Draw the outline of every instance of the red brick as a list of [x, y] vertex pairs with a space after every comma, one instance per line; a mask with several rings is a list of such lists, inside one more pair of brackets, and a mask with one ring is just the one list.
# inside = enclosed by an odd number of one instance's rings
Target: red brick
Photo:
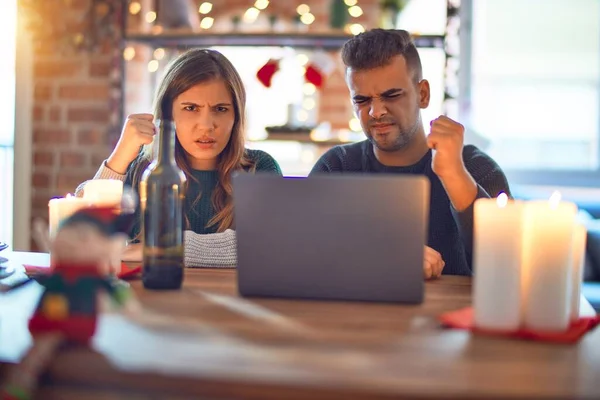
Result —
[[83, 145], [98, 145], [106, 143], [106, 136], [105, 132], [101, 129], [82, 129], [77, 134], [77, 139], [78, 137], [77, 143]]
[[33, 139], [34, 143], [45, 144], [64, 144], [70, 142], [71, 135], [69, 129], [59, 128], [54, 129], [52, 128], [35, 128], [33, 132]]
[[82, 167], [86, 166], [86, 159], [85, 155], [77, 152], [62, 152], [60, 155], [60, 164], [61, 168], [66, 167]]
[[61, 193], [73, 193], [79, 184], [93, 177], [93, 173], [89, 174], [82, 173], [78, 172], [72, 172], [78, 170], [73, 168], [65, 169], [62, 169], [57, 177], [57, 190]]
[[50, 185], [50, 176], [48, 173], [40, 172], [34, 172], [32, 175], [32, 186], [37, 187], [44, 188], [48, 188]]
[[350, 94], [349, 90], [346, 86], [336, 85], [327, 85], [326, 89], [321, 93], [321, 98], [327, 97], [328, 98], [340, 98], [343, 96], [345, 101], [349, 101]]
[[44, 83], [38, 83], [35, 85], [34, 94], [34, 99], [37, 101], [46, 101], [51, 99], [52, 95], [52, 88], [50, 84]]
[[34, 70], [34, 78], [44, 78], [67, 77], [78, 76], [82, 69], [82, 65], [81, 61], [71, 60], [42, 60], [35, 61]]
[[85, 11], [89, 8], [90, 0], [69, 0], [65, 1], [66, 4], [68, 9], [72, 11], [77, 11], [82, 12], [80, 11]]
[[321, 106], [319, 109], [319, 114], [321, 115], [322, 119], [327, 119], [325, 118], [324, 118], [323, 114], [344, 114], [348, 112], [349, 112], [349, 108], [346, 106], [342, 104], [321, 104]]
[[47, 196], [47, 191], [40, 190], [40, 193], [36, 193], [32, 195], [32, 208], [40, 211], [45, 210], [47, 211], [48, 207], [48, 203], [51, 197]]
[[99, 168], [102, 164], [108, 157], [110, 153], [111, 152], [107, 150], [107, 152], [102, 154], [92, 154], [91, 159], [91, 165], [95, 168]]
[[87, 107], [85, 108], [71, 108], [68, 110], [67, 119], [70, 122], [90, 122], [107, 123], [110, 117], [108, 109], [104, 108], [91, 108]]
[[89, 70], [89, 75], [92, 77], [109, 77], [111, 73], [113, 67], [110, 61], [90, 61]]
[[115, 43], [112, 41], [107, 39], [100, 43], [97, 49], [97, 53], [105, 55], [109, 55], [113, 53], [115, 47]]
[[45, 107], [39, 105], [35, 105], [33, 108], [32, 113], [32, 118], [37, 121], [40, 121], [44, 120], [45, 114]]
[[35, 150], [33, 156], [33, 161], [34, 165], [39, 166], [52, 166], [54, 162], [54, 153], [53, 153], [49, 151], [39, 150]]
[[48, 218], [48, 208], [47, 204], [42, 208], [33, 208], [31, 214], [32, 220], [36, 218], [41, 218], [45, 220], [49, 219]]
[[333, 121], [335, 122], [331, 122], [330, 121], [332, 130], [341, 130], [348, 129], [348, 123], [338, 122]]
[[58, 96], [61, 99], [84, 100], [106, 100], [109, 96], [109, 88], [108, 84], [92, 84], [83, 82], [78, 84], [65, 84], [59, 87]]
[[62, 108], [58, 106], [52, 106], [49, 111], [49, 120], [52, 122], [58, 122], [62, 120]]
[[56, 47], [55, 43], [48, 39], [43, 40], [45, 41], [36, 41], [34, 45], [34, 52], [35, 56], [39, 56], [54, 55], [56, 52]]

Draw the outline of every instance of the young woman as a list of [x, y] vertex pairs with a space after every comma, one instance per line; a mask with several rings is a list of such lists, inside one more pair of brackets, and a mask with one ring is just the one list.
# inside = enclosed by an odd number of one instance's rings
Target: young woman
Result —
[[[231, 267], [236, 266], [236, 246], [234, 229], [232, 191], [232, 174], [237, 171], [267, 171], [281, 175], [280, 167], [270, 155], [262, 151], [246, 149], [244, 145], [246, 92], [240, 76], [229, 60], [219, 52], [208, 49], [193, 49], [179, 56], [169, 65], [155, 97], [153, 114], [136, 114], [128, 116], [118, 142], [111, 155], [103, 163], [93, 179], [118, 179], [131, 186], [137, 191], [142, 174], [151, 161], [153, 152], [152, 147], [156, 130], [154, 121], [162, 118], [161, 105], [165, 98], [173, 102], [172, 116], [176, 126], [176, 138], [175, 153], [176, 161], [187, 177], [186, 201], [185, 261], [186, 266]], [[126, 249], [127, 257], [141, 258], [141, 244], [135, 244]], [[138, 214], [136, 225], [131, 233], [133, 239], [140, 235], [140, 218]], [[85, 188], [85, 181], [75, 192], [81, 196]]]

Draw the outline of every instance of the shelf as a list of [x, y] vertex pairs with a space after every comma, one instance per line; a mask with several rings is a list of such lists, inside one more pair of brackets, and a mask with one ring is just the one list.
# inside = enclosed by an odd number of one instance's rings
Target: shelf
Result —
[[[333, 50], [338, 49], [353, 36], [342, 32], [330, 32], [324, 33], [302, 32], [281, 33], [277, 32], [253, 33], [236, 32], [232, 33], [197, 33], [189, 31], [175, 31], [155, 34], [128, 33], [123, 39], [127, 41], [149, 45], [153, 47], [178, 48], [222, 46], [287, 46], [297, 48], [319, 48]], [[417, 47], [428, 48], [444, 48], [444, 36], [416, 36], [414, 40]]]
[[255, 143], [271, 141], [290, 141], [302, 143], [307, 144], [311, 144], [319, 146], [325, 146], [330, 147], [336, 145], [340, 145], [344, 144], [353, 143], [352, 141], [343, 141], [336, 138], [332, 138], [324, 140], [312, 140], [309, 134], [285, 133], [270, 133], [268, 137], [262, 140], [251, 140]]

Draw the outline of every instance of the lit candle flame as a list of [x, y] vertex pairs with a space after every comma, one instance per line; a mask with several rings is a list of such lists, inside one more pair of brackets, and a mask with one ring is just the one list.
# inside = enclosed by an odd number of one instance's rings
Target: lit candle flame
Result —
[[554, 191], [550, 197], [549, 200], [549, 204], [550, 208], [554, 209], [557, 208], [561, 200], [561, 195], [559, 191]]
[[506, 193], [502, 192], [498, 195], [498, 196], [496, 200], [499, 208], [505, 208], [508, 202], [508, 197]]

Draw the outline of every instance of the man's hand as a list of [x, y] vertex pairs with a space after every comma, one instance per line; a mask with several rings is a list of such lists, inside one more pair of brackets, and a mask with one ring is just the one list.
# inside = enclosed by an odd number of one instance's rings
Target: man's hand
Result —
[[434, 172], [441, 179], [448, 176], [457, 174], [465, 169], [462, 157], [464, 138], [464, 127], [460, 124], [445, 116], [440, 116], [430, 122], [431, 129], [427, 139], [428, 146], [433, 150], [432, 163], [432, 168]]
[[431, 122], [431, 131], [427, 138], [427, 144], [432, 150], [432, 170], [440, 179], [455, 209], [461, 211], [467, 209], [473, 202], [477, 195], [477, 184], [465, 167], [462, 156], [464, 139], [464, 127], [460, 124], [445, 116], [441, 116]]
[[433, 249], [425, 245], [424, 262], [424, 275], [425, 279], [433, 279], [438, 278], [441, 276], [445, 263], [440, 253]]

